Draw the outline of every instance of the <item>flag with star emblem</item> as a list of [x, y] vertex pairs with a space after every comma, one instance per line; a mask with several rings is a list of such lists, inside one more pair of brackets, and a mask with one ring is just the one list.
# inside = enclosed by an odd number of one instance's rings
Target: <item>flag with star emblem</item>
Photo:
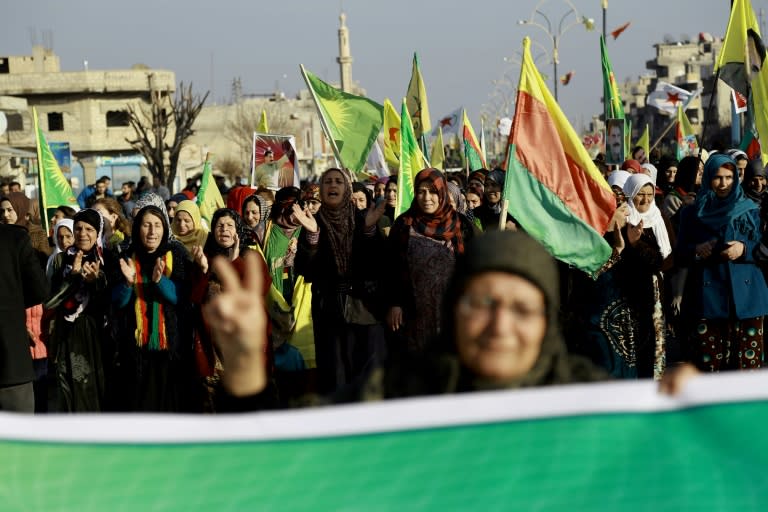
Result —
[[655, 90], [649, 93], [646, 100], [647, 105], [654, 107], [671, 115], [676, 115], [678, 105], [686, 105], [693, 93], [684, 89], [675, 86], [666, 82], [658, 81]]
[[332, 146], [335, 155], [340, 165], [356, 173], [364, 169], [367, 157], [383, 125], [383, 106], [367, 98], [344, 92], [321, 80], [301, 65], [301, 72], [316, 104], [323, 129]]
[[383, 147], [384, 157], [388, 166], [393, 172], [399, 169], [400, 139], [400, 130], [401, 120], [400, 116], [389, 99], [384, 99], [383, 112]]
[[409, 83], [406, 97], [408, 109], [412, 119], [415, 137], [419, 140], [432, 129], [427, 99], [426, 88], [419, 67], [418, 56], [414, 52], [411, 78]]
[[438, 136], [438, 128], [441, 129], [444, 140], [451, 141], [453, 138], [460, 138], [463, 106], [462, 108], [461, 106], [446, 115], [439, 118], [436, 123], [430, 134], [433, 139]]

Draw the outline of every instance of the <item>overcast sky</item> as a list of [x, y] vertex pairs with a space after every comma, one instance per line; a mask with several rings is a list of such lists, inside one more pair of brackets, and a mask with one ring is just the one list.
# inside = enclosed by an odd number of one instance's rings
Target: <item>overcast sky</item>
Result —
[[[490, 103], [494, 89], [493, 80], [503, 80], [513, 88], [519, 76], [519, 66], [513, 62], [526, 34], [551, 51], [552, 41], [544, 31], [516, 23], [531, 16], [536, 0], [478, 0], [471, 2], [456, 0], [281, 0], [268, 2], [257, 0], [133, 0], [125, 3], [111, 0], [17, 0], [0, 15], [0, 55], [30, 55], [32, 42], [51, 41], [65, 71], [81, 70], [86, 59], [91, 70], [128, 68], [137, 63], [176, 72], [177, 81], [193, 82], [198, 91], [211, 89], [214, 102], [228, 102], [233, 78], [240, 76], [244, 93], [266, 93], [278, 87], [290, 96], [305, 86], [299, 72], [299, 63], [326, 80], [339, 81], [337, 33], [341, 8], [346, 12], [353, 61], [353, 77], [376, 102], [388, 97], [398, 106], [407, 88], [413, 51], [419, 54], [433, 120], [461, 105], [466, 107], [473, 123], [478, 123], [482, 105]], [[614, 42], [609, 36], [609, 53], [618, 81], [646, 74], [645, 62], [655, 57], [654, 44], [669, 36], [676, 40], [686, 37], [697, 38], [699, 31], [724, 36], [731, 0], [609, 0], [607, 32], [630, 20], [632, 25]], [[568, 86], [560, 86], [559, 103], [575, 127], [601, 111], [602, 84], [599, 45], [602, 17], [601, 0], [572, 0], [580, 15], [595, 19], [595, 31], [587, 33], [580, 24], [571, 28], [560, 38], [560, 75], [572, 70], [576, 73]], [[555, 27], [571, 7], [566, 0], [546, 0], [537, 3]], [[545, 55], [538, 61], [541, 72], [552, 77], [552, 67]], [[756, 12], [768, 6], [768, 0], [752, 0]], [[575, 18], [569, 13], [565, 25]]]

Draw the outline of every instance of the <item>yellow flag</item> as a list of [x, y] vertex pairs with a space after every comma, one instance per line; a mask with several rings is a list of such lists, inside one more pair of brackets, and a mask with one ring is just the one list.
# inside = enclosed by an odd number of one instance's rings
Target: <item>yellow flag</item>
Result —
[[257, 132], [265, 134], [269, 133], [266, 111], [265, 109], [262, 109], [260, 118], [259, 123], [257, 127]]
[[213, 215], [217, 209], [225, 207], [223, 199], [212, 174], [212, 163], [207, 157], [204, 166], [201, 182], [201, 186], [197, 198], [197, 204], [200, 210], [201, 215], [207, 222], [211, 230], [213, 230], [211, 223]]
[[384, 103], [384, 112], [383, 131], [384, 145], [383, 150], [385, 160], [392, 173], [399, 169], [400, 141], [400, 132], [401, 120], [400, 116], [394, 108], [390, 100], [385, 98]]
[[423, 79], [419, 67], [417, 54], [414, 52], [412, 74], [409, 84], [406, 98], [407, 106], [413, 122], [414, 134], [417, 140], [431, 131], [431, 123], [428, 106], [426, 90]]
[[442, 128], [438, 126], [438, 131], [437, 136], [433, 144], [431, 151], [430, 158], [430, 162], [432, 167], [443, 170], [444, 166], [445, 156], [443, 139]]
[[645, 130], [635, 145], [641, 147], [644, 151], [645, 157], [649, 162], [650, 160], [649, 137], [649, 127], [646, 123]]

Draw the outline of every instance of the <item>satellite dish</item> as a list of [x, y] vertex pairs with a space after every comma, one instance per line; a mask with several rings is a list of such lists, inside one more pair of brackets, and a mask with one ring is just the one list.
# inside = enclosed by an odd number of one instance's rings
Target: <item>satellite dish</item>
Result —
[[0, 112], [0, 136], [1, 136], [6, 133], [7, 127], [7, 118], [5, 114], [6, 113]]

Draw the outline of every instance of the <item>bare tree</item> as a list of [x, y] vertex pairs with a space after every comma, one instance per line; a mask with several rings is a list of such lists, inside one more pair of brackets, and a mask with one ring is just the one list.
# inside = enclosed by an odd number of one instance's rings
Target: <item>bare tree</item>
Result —
[[[201, 96], [192, 94], [192, 83], [186, 89], [182, 81], [173, 100], [159, 91], [152, 91], [150, 107], [128, 105], [129, 121], [136, 134], [135, 139], [126, 139], [128, 143], [146, 159], [149, 172], [165, 186], [172, 185], [176, 175], [179, 157], [183, 144], [194, 132], [192, 127], [210, 92]], [[164, 164], [167, 155], [168, 167]]]

